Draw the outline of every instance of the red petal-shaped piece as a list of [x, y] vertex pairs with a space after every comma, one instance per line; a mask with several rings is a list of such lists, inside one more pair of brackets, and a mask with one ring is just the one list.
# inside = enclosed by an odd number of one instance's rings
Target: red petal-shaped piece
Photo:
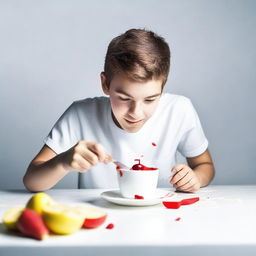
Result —
[[171, 209], [178, 209], [181, 205], [182, 204], [178, 201], [179, 202], [171, 201], [162, 201], [163, 204], [166, 208]]
[[187, 205], [192, 204], [198, 201], [199, 201], [199, 197], [195, 197], [193, 198], [183, 199], [181, 202], [182, 205]]

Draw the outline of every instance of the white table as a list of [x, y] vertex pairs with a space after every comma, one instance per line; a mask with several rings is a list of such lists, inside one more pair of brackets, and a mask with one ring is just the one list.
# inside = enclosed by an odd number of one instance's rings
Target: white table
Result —
[[[194, 194], [200, 197], [200, 201], [192, 205], [182, 207], [178, 209], [167, 209], [161, 204], [153, 206], [139, 207], [118, 206], [105, 201], [98, 196], [105, 190], [52, 190], [46, 191], [57, 201], [72, 204], [92, 205], [103, 208], [109, 214], [106, 223], [97, 229], [87, 229], [81, 230], [74, 234], [66, 236], [52, 236], [43, 241], [39, 241], [16, 235], [6, 231], [2, 223], [0, 227], [0, 256], [23, 255], [62, 255], [112, 255], [130, 256], [141, 255], [242, 255], [256, 255], [256, 185], [252, 186], [209, 186]], [[0, 191], [0, 219], [7, 208], [16, 205], [24, 205], [32, 194], [25, 191]], [[104, 228], [110, 222], [115, 224], [115, 228], [110, 230]], [[178, 197], [182, 198], [188, 194], [179, 193]], [[175, 221], [176, 217], [180, 217], [181, 221]]]

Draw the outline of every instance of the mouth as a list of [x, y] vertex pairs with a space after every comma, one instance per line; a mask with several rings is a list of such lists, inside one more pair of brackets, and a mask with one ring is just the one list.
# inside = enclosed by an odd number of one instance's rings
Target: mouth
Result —
[[144, 119], [136, 121], [132, 121], [125, 119], [125, 121], [129, 124], [133, 125], [140, 124], [143, 120]]

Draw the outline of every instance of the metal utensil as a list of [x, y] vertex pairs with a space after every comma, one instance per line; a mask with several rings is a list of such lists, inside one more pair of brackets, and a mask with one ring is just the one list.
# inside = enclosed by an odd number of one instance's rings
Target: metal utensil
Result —
[[114, 164], [122, 169], [131, 169], [129, 167], [119, 161], [118, 161], [114, 159], [112, 161]]

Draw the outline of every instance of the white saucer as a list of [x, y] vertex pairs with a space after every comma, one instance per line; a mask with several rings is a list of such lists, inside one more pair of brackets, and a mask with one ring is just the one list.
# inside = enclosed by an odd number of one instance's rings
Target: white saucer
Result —
[[101, 193], [101, 197], [108, 201], [119, 205], [134, 206], [146, 206], [155, 205], [160, 203], [165, 199], [176, 197], [176, 193], [174, 191], [163, 189], [157, 189], [156, 196], [156, 198], [148, 199], [133, 199], [125, 198], [120, 194], [120, 190], [116, 189], [117, 190], [111, 190]]

